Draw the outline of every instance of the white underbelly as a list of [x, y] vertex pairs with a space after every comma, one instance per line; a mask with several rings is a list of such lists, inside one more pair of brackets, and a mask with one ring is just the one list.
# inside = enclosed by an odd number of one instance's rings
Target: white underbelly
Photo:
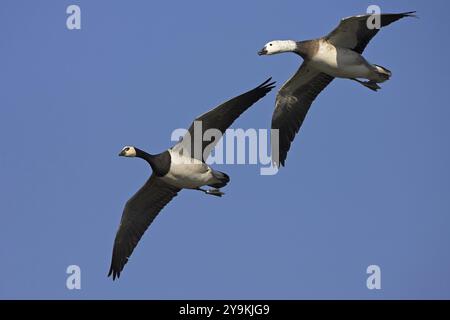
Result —
[[198, 160], [185, 157], [180, 157], [176, 152], [169, 151], [171, 154], [171, 165], [168, 173], [164, 176], [160, 178], [167, 183], [180, 188], [197, 188], [214, 182], [215, 178], [213, 177], [211, 168], [204, 163]]
[[343, 48], [337, 48], [329, 44], [321, 44], [319, 49], [315, 56], [310, 61], [311, 66], [318, 70], [334, 77], [343, 78], [368, 78], [371, 74], [370, 64], [359, 54], [351, 50]]

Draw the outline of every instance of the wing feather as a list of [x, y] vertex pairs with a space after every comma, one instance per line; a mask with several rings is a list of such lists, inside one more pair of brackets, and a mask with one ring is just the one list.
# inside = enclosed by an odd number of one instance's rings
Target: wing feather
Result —
[[180, 190], [164, 182], [159, 178], [154, 175], [152, 175], [138, 192], [131, 198], [127, 202], [124, 209], [119, 227], [115, 238], [110, 269], [108, 275], [113, 277], [113, 280], [120, 277], [120, 274], [136, 246], [144, 233], [164, 206], [172, 200]]
[[284, 166], [286, 158], [292, 142], [300, 128], [312, 103], [321, 91], [334, 79], [333, 77], [309, 67], [308, 62], [304, 62], [294, 76], [286, 82], [280, 90], [277, 96], [275, 109], [272, 118], [271, 129], [277, 129], [279, 133], [278, 140], [271, 140], [272, 156], [273, 162], [278, 166]]
[[362, 15], [354, 16], [342, 19], [337, 27], [329, 34], [324, 38], [336, 46], [346, 48], [353, 50], [361, 54], [364, 50], [372, 38], [378, 33], [380, 29], [404, 17], [415, 17], [415, 11], [407, 12], [395, 14], [380, 14], [380, 28], [368, 28], [368, 22], [370, 18], [377, 18], [373, 15]]
[[[195, 158], [202, 161], [206, 161], [203, 157], [204, 150], [208, 147], [209, 153], [219, 141], [220, 139], [209, 141], [203, 141], [203, 134], [209, 129], [216, 129], [220, 131], [222, 135], [240, 115], [274, 88], [275, 82], [271, 82], [271, 78], [269, 78], [259, 86], [247, 92], [229, 100], [213, 109], [197, 117], [190, 127], [187, 133], [179, 143], [173, 148], [184, 148], [184, 150], [190, 150], [190, 155]], [[201, 136], [197, 138], [194, 134], [194, 124], [196, 121], [201, 123]], [[194, 147], [195, 139], [200, 139], [198, 143], [201, 143], [201, 155], [195, 154]]]

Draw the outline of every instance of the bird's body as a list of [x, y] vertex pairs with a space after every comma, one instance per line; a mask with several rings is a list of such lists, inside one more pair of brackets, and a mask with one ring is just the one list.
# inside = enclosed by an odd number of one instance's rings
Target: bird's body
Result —
[[171, 185], [179, 188], [194, 189], [204, 186], [219, 183], [218, 179], [213, 174], [213, 169], [205, 163], [189, 156], [185, 156], [173, 149], [169, 149], [169, 153], [171, 157], [171, 162], [169, 171], [165, 176], [161, 177], [163, 181]]
[[[279, 131], [278, 147], [273, 145], [277, 142], [272, 141], [272, 154], [273, 162], [279, 166], [284, 164], [292, 142], [301, 126], [312, 103], [322, 90], [336, 78], [350, 79], [357, 82], [374, 91], [380, 90], [378, 84], [389, 80], [391, 73], [388, 69], [378, 65], [369, 63], [362, 55], [365, 48], [370, 41], [378, 32], [382, 28], [402, 18], [413, 16], [414, 11], [396, 14], [362, 15], [349, 17], [341, 20], [340, 24], [330, 33], [322, 38], [304, 41], [284, 40], [277, 40], [267, 43], [258, 55], [269, 55], [286, 52], [292, 52], [298, 54], [305, 60], [296, 73], [282, 86], [277, 95], [275, 108], [272, 118], [272, 129]], [[376, 18], [379, 20], [379, 26], [369, 26], [369, 20]]]
[[379, 79], [379, 78], [373, 67], [363, 56], [356, 52], [347, 48], [337, 47], [325, 40], [321, 39], [317, 41], [317, 52], [310, 58], [309, 63], [312, 68], [337, 78], [346, 78], [351, 79], [358, 78], [362, 78], [375, 81]]
[[[191, 189], [198, 190], [210, 195], [219, 196], [224, 194], [218, 189], [226, 186], [230, 179], [227, 174], [214, 170], [205, 163], [205, 159], [220, 139], [205, 141], [196, 141], [194, 128], [197, 121], [202, 123], [202, 138], [205, 131], [212, 129], [218, 130], [222, 134], [246, 110], [269, 92], [275, 86], [269, 79], [259, 86], [224, 103], [197, 118], [181, 141], [171, 148], [161, 153], [153, 155], [132, 146], [125, 146], [118, 156], [137, 157], [146, 161], [151, 167], [153, 174], [135, 195], [128, 200], [124, 208], [120, 224], [115, 238], [111, 265], [108, 276], [119, 277], [124, 267], [141, 237], [157, 215], [182, 189]], [[192, 152], [191, 147], [200, 150], [199, 155]], [[208, 190], [202, 189], [203, 186], [209, 186], [213, 188]]]

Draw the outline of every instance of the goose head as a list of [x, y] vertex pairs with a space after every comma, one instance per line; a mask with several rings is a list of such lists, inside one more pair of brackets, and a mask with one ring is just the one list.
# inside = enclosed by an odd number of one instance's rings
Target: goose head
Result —
[[137, 151], [136, 153], [136, 148], [132, 146], [125, 146], [121, 151], [119, 154], [119, 156], [130, 157], [136, 157]]
[[286, 52], [292, 52], [296, 50], [296, 42], [291, 40], [273, 40], [275, 41], [268, 42], [258, 53], [258, 55], [271, 55]]

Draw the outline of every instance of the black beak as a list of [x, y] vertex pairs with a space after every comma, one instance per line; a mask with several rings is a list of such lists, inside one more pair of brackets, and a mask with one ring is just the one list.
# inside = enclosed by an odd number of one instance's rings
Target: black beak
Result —
[[264, 48], [262, 49], [258, 52], [258, 55], [262, 56], [260, 55], [266, 55], [267, 54], [267, 50]]
[[125, 151], [123, 150], [117, 155], [120, 156], [125, 156]]

